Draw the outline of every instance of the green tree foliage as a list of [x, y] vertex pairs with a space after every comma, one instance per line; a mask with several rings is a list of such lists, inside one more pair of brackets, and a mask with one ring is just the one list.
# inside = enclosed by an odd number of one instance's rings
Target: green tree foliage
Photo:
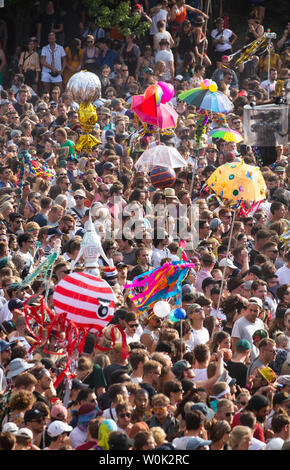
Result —
[[150, 22], [142, 21], [140, 15], [136, 13], [131, 13], [130, 1], [124, 0], [125, 1], [107, 0], [84, 0], [84, 3], [88, 9], [91, 17], [95, 19], [97, 26], [106, 29], [116, 28], [125, 37], [129, 36], [133, 33], [139, 38], [147, 32], [150, 26]]

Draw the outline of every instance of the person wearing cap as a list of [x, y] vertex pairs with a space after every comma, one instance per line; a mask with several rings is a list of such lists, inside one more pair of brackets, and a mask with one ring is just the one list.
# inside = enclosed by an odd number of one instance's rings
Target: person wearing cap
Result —
[[248, 306], [246, 311], [244, 315], [235, 321], [232, 332], [232, 351], [235, 352], [237, 342], [241, 339], [246, 339], [250, 342], [251, 346], [251, 360], [253, 361], [258, 354], [254, 347], [253, 340], [252, 336], [255, 331], [259, 329], [264, 329], [264, 323], [259, 317], [263, 309], [263, 304], [260, 298], [250, 297], [248, 300]]
[[37, 446], [33, 445], [33, 435], [32, 431], [28, 428], [26, 427], [22, 427], [14, 434], [16, 438], [16, 443], [15, 450], [19, 451], [32, 450], [40, 450]]
[[[286, 392], [281, 390], [281, 387], [278, 386], [276, 391], [273, 397], [273, 404], [272, 409], [268, 415], [265, 422], [265, 430], [267, 430], [271, 429], [271, 425], [273, 416], [277, 413], [281, 412], [281, 408], [290, 418], [290, 397], [289, 393]], [[277, 382], [279, 384], [278, 379]]]
[[186, 448], [186, 450], [209, 450], [209, 446], [213, 443], [212, 442], [211, 440], [206, 440], [199, 437], [193, 437], [189, 439]]
[[84, 189], [77, 189], [74, 193], [73, 197], [75, 201], [75, 204], [67, 213], [77, 217], [77, 225], [82, 225], [83, 220], [86, 215], [88, 209], [85, 205], [86, 195], [86, 193]]
[[217, 61], [217, 67], [213, 74], [211, 78], [217, 84], [218, 88], [220, 85], [224, 80], [226, 73], [230, 72], [231, 77], [230, 82], [230, 87], [238, 90], [239, 89], [237, 76], [234, 70], [230, 68], [229, 67], [229, 61], [228, 56], [224, 55], [221, 57], [221, 61]]
[[213, 245], [213, 251], [216, 257], [217, 255], [217, 249], [221, 244], [221, 238], [224, 232], [224, 226], [222, 221], [218, 218], [213, 218], [210, 222], [209, 226], [212, 232], [211, 237], [210, 235], [209, 241], [211, 241]]
[[77, 426], [70, 432], [69, 437], [71, 441], [72, 445], [74, 449], [83, 444], [84, 444], [87, 438], [87, 429], [89, 422], [97, 416], [97, 412], [96, 405], [91, 403], [86, 403], [82, 405], [78, 411], [78, 415]]
[[114, 146], [115, 153], [120, 157], [123, 157], [123, 148], [120, 144], [116, 143], [115, 137], [116, 135], [115, 130], [111, 129], [109, 129], [105, 131], [105, 139], [106, 143], [110, 144]]
[[237, 379], [237, 385], [242, 388], [246, 387], [247, 382], [248, 368], [250, 362], [251, 346], [250, 342], [246, 339], [242, 339], [237, 342], [236, 347], [236, 351], [233, 357], [228, 361], [226, 367], [228, 372], [231, 377]]
[[40, 442], [42, 437], [42, 434], [45, 428], [45, 423], [43, 414], [37, 409], [31, 409], [27, 411], [26, 410], [24, 417], [24, 425], [32, 432], [33, 436], [32, 442], [37, 444], [35, 445], [39, 445]]
[[72, 432], [73, 428], [63, 421], [57, 420], [54, 421], [48, 425], [47, 429], [47, 433], [49, 436], [51, 441], [48, 447], [46, 447], [42, 450], [58, 450], [64, 446], [67, 441], [67, 437], [68, 433]]
[[48, 406], [50, 405], [48, 397], [47, 399], [47, 394], [49, 390], [53, 393], [51, 394], [56, 394], [52, 382], [52, 378], [50, 372], [42, 365], [40, 366], [36, 366], [31, 372], [37, 380], [37, 383], [35, 387], [35, 391], [33, 392], [37, 401], [39, 401], [43, 402]]
[[237, 267], [230, 258], [224, 258], [218, 262], [220, 263], [218, 264], [219, 268], [224, 268], [222, 269], [226, 271], [225, 272], [224, 276], [226, 280], [227, 279], [232, 276], [233, 276], [237, 273], [239, 273], [239, 269]]

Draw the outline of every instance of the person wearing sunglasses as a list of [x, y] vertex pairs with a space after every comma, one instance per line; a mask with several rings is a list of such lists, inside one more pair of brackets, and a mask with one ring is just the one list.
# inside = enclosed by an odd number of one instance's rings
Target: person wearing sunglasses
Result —
[[165, 431], [167, 440], [171, 440], [175, 436], [179, 429], [179, 423], [177, 419], [171, 414], [170, 409], [170, 401], [168, 397], [161, 393], [157, 393], [159, 394], [154, 395], [152, 399], [152, 407], [153, 415], [149, 423], [149, 428], [157, 427], [161, 427]]
[[218, 400], [217, 407], [217, 411], [215, 415], [215, 419], [218, 421], [222, 421], [223, 420], [227, 421], [230, 426], [232, 425], [234, 414], [235, 416], [235, 411], [233, 402], [229, 399], [225, 398], [221, 398], [223, 399]]
[[82, 225], [82, 220], [86, 215], [88, 209], [85, 205], [86, 196], [86, 192], [82, 189], [78, 189], [74, 192], [74, 196], [75, 204], [70, 210], [69, 212], [74, 218], [76, 215], [77, 222], [75, 224], [79, 226]]
[[140, 342], [140, 333], [142, 334], [143, 331], [139, 323], [138, 316], [136, 313], [132, 312], [127, 312], [125, 320], [126, 328], [125, 327], [126, 341], [128, 345], [132, 342]]
[[132, 409], [130, 405], [126, 403], [122, 404], [118, 403], [116, 407], [117, 423], [118, 428], [117, 430], [125, 433], [128, 435], [133, 425], [131, 421], [132, 419]]
[[63, 262], [56, 264], [53, 273], [53, 278], [55, 279], [55, 283], [58, 284], [64, 277], [70, 273], [70, 269], [68, 263], [64, 262]]
[[195, 303], [190, 305], [187, 311], [187, 315], [191, 323], [192, 329], [190, 338], [187, 344], [192, 351], [196, 345], [200, 344], [204, 344], [208, 342], [210, 338], [209, 337], [209, 333], [207, 329], [203, 326], [205, 318], [205, 313], [203, 308], [199, 304]]
[[31, 430], [33, 434], [33, 443], [37, 445], [39, 445], [35, 443], [40, 443], [41, 438], [45, 427], [45, 420], [43, 415], [40, 410], [36, 409], [31, 409], [27, 411], [26, 410], [24, 417], [24, 423], [25, 427]]

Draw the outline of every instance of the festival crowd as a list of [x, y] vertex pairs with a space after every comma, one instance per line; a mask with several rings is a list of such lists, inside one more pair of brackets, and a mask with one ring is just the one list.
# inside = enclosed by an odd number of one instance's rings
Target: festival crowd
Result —
[[[263, 104], [275, 97], [277, 80], [283, 80], [282, 98], [287, 102], [289, 85], [290, 23], [285, 22], [283, 35], [272, 42], [271, 53], [258, 51], [237, 68], [229, 65], [229, 55], [262, 36], [269, 25], [264, 25], [265, 1], [245, 2], [244, 36], [231, 30], [231, 18], [206, 12], [204, 2], [165, 1], [132, 2], [132, 12], [149, 24], [148, 32], [138, 38], [133, 34], [125, 38], [115, 31], [99, 28], [77, 1], [72, 1], [66, 15], [60, 16], [53, 1], [48, 1], [37, 22], [37, 35], [29, 38], [24, 50], [18, 48], [10, 59], [6, 53], [9, 34], [2, 20], [0, 26], [0, 96], [0, 450], [7, 450], [290, 450], [290, 240], [282, 236], [289, 230], [290, 190], [289, 145], [276, 145], [274, 162], [265, 162], [256, 148], [240, 143], [211, 138], [210, 131], [217, 127], [228, 127], [243, 134], [243, 107], [249, 103]], [[45, 293], [47, 306], [54, 312], [53, 295], [57, 284], [72, 271], [85, 271], [84, 258], [77, 259], [90, 215], [98, 232], [106, 258], [113, 260], [114, 269], [101, 256], [98, 260], [100, 275], [111, 287], [116, 297], [116, 309], [111, 323], [120, 326], [126, 337], [126, 356], [118, 340], [107, 352], [99, 348], [110, 347], [110, 337], [88, 333], [82, 353], [76, 355], [73, 377], [53, 386], [65, 366], [68, 350], [59, 337], [63, 332], [50, 331], [46, 349], [37, 342], [38, 328], [26, 323], [23, 307], [28, 298], [36, 307]], [[152, 313], [141, 315], [125, 288], [135, 277], [180, 259], [180, 243], [183, 239], [175, 226], [195, 226], [199, 242], [185, 251], [188, 260], [194, 264], [182, 284], [182, 305], [187, 318], [175, 322]], [[257, 210], [234, 219], [229, 257], [227, 253], [234, 210], [203, 190], [204, 184], [217, 167], [228, 162], [242, 161], [260, 168], [267, 186], [267, 196]], [[175, 96], [170, 103], [179, 115], [176, 128], [166, 132], [138, 132], [143, 127], [131, 110], [132, 96], [140, 94], [159, 81], [171, 82], [175, 89]], [[91, 134], [101, 141], [90, 152], [76, 152], [75, 145], [82, 132], [76, 103], [66, 86], [71, 76], [82, 69], [97, 74], [101, 83], [101, 96], [94, 102], [99, 120]], [[208, 112], [209, 121], [201, 142], [196, 144], [198, 109], [178, 99], [180, 92], [199, 86], [205, 78], [212, 79], [233, 104], [233, 112], [226, 114]], [[172, 187], [154, 188], [147, 173], [136, 171], [135, 163], [145, 150], [153, 149], [158, 140], [161, 145], [176, 148], [188, 165], [176, 170], [176, 178]], [[19, 161], [23, 151], [44, 162], [53, 174], [53, 179], [27, 173], [21, 182]], [[32, 275], [52, 253], [58, 240], [62, 249], [48, 277]], [[131, 208], [141, 216], [128, 238], [121, 227], [132, 217]], [[187, 206], [186, 214], [175, 219], [168, 215], [167, 206]], [[189, 220], [192, 205], [198, 206], [199, 220]], [[155, 205], [161, 205], [164, 210], [156, 214]], [[23, 286], [23, 280], [30, 275], [32, 280]], [[221, 283], [224, 278], [224, 287], [220, 298]]]

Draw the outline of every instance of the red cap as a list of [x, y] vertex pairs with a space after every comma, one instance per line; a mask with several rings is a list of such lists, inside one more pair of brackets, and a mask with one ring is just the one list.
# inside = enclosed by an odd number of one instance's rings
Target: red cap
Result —
[[133, 8], [135, 10], [142, 10], [142, 6], [139, 4], [135, 4]]
[[239, 96], [248, 96], [248, 94], [246, 90], [243, 90], [239, 92], [238, 95]]

